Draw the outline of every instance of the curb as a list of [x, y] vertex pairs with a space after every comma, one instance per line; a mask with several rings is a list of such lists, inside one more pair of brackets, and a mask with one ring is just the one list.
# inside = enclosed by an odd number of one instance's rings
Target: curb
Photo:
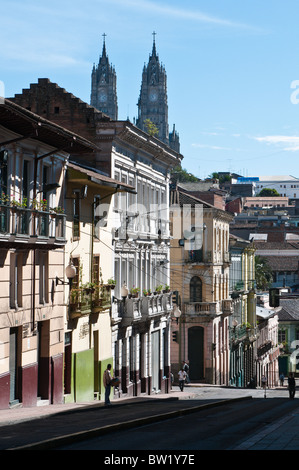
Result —
[[60, 446], [82, 441], [83, 440], [90, 439], [108, 433], [140, 426], [177, 417], [182, 416], [205, 409], [236, 402], [239, 401], [244, 401], [252, 398], [252, 396], [245, 397], [241, 397], [233, 399], [226, 399], [192, 407], [186, 408], [157, 415], [135, 419], [128, 421], [105, 426], [62, 436], [57, 437], [43, 441], [7, 449], [8, 450], [52, 450]]

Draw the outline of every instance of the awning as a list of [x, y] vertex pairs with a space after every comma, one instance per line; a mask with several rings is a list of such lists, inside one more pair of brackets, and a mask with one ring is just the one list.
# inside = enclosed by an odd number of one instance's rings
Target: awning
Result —
[[[89, 181], [104, 186], [108, 186], [113, 188], [119, 192], [128, 192], [133, 194], [137, 194], [134, 187], [128, 184], [119, 181], [102, 174], [95, 169], [90, 168], [77, 163], [71, 162], [69, 161], [67, 165], [69, 169], [79, 172], [85, 175]], [[70, 177], [69, 181], [77, 181], [81, 179], [73, 173]]]

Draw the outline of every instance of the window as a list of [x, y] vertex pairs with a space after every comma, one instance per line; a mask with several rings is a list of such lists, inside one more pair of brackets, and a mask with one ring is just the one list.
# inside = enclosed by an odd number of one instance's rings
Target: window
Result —
[[94, 236], [98, 239], [100, 239], [100, 227], [106, 227], [107, 225], [107, 219], [108, 215], [106, 211], [105, 210], [102, 214], [102, 211], [100, 207], [101, 202], [100, 200], [100, 196], [95, 196], [94, 199]]
[[200, 278], [196, 276], [193, 276], [190, 282], [190, 302], [202, 302], [202, 282]]
[[29, 179], [30, 171], [30, 163], [28, 160], [24, 160], [23, 162], [23, 166], [22, 185], [22, 193], [23, 199], [25, 198], [29, 199], [29, 187], [30, 183]]
[[76, 275], [72, 282], [72, 287], [75, 288], [79, 288], [80, 272], [80, 259], [77, 257], [73, 258], [72, 257], [72, 262], [74, 266], [76, 269]]
[[279, 330], [278, 333], [278, 343], [282, 343], [286, 342], [286, 330]]
[[0, 194], [5, 193], [3, 194], [8, 194], [7, 181], [8, 177], [7, 170], [8, 156], [8, 152], [7, 150], [4, 150], [0, 151]]
[[79, 239], [80, 237], [80, 193], [78, 192], [76, 192], [73, 201], [73, 238], [75, 239]]
[[22, 253], [13, 252], [11, 253], [10, 274], [10, 307], [16, 309], [22, 306], [22, 275], [23, 261], [23, 257]]
[[92, 282], [96, 284], [97, 285], [99, 285], [100, 281], [100, 257], [98, 256], [94, 256], [93, 259], [93, 267], [92, 278]]
[[48, 252], [44, 252], [40, 251], [38, 254], [39, 274], [39, 302], [40, 304], [44, 304], [49, 302], [49, 287], [48, 266]]

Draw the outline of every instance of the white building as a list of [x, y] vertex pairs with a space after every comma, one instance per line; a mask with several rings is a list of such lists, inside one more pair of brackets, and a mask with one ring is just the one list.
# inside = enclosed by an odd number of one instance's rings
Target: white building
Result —
[[281, 175], [276, 176], [268, 176], [246, 177], [241, 177], [237, 179], [236, 184], [247, 184], [252, 183], [253, 187], [253, 196], [257, 196], [264, 188], [274, 189], [283, 197], [287, 197], [291, 199], [299, 199], [299, 178], [289, 175]]

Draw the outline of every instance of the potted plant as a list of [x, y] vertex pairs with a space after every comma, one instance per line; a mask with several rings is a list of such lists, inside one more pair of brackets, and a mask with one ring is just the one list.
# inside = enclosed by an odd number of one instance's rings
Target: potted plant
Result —
[[72, 288], [70, 294], [70, 311], [73, 312], [79, 311], [81, 307], [81, 293], [80, 289], [76, 288]]
[[83, 285], [83, 288], [86, 294], [89, 294], [94, 292], [95, 290], [95, 284], [91, 282], [87, 282], [87, 283]]
[[163, 286], [162, 285], [158, 285], [159, 286], [156, 286], [155, 291], [158, 295], [159, 294], [162, 292], [163, 288]]
[[143, 295], [146, 296], [151, 296], [152, 294], [151, 289], [143, 289]]
[[49, 208], [50, 214], [51, 217], [54, 218], [58, 215], [63, 214], [64, 214], [64, 210], [61, 206], [57, 206], [55, 207], [51, 207]]
[[137, 298], [139, 294], [140, 288], [133, 286], [130, 290], [131, 295], [133, 298]]
[[114, 289], [116, 284], [116, 282], [113, 278], [109, 278], [111, 279], [107, 279], [109, 280], [107, 281], [109, 286], [110, 286], [111, 289]]
[[163, 289], [164, 293], [166, 293], [170, 292], [170, 286], [166, 284], [164, 287], [164, 291]]
[[10, 199], [8, 195], [3, 191], [1, 194], [0, 199], [0, 204], [3, 205], [8, 205], [10, 201]]

